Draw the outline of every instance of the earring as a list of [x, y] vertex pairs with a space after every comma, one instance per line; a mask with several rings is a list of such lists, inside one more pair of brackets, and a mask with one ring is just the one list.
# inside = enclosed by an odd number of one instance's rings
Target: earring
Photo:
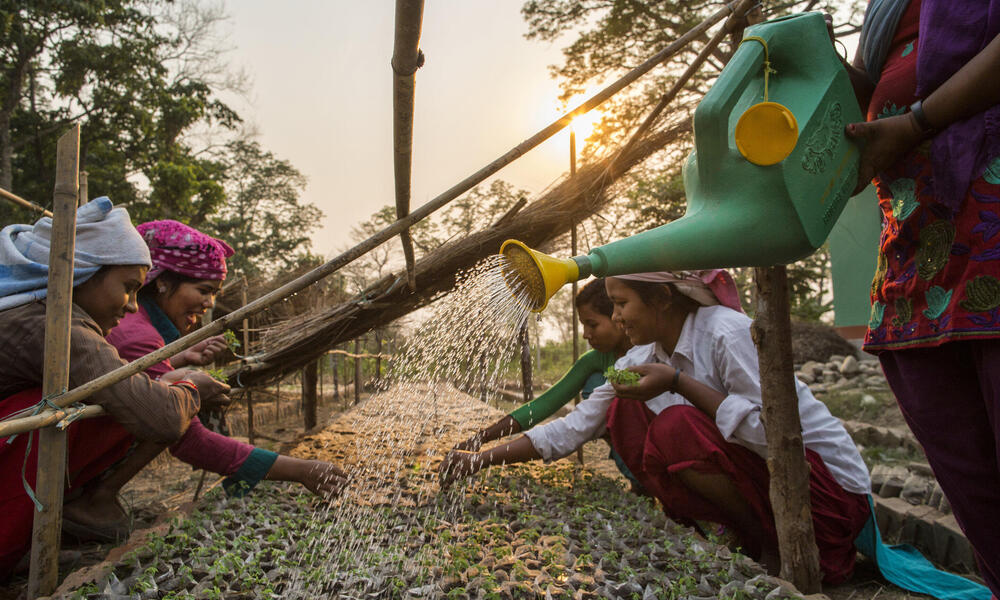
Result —
[[164, 286], [158, 286], [158, 292], [162, 294], [166, 292], [166, 287]]

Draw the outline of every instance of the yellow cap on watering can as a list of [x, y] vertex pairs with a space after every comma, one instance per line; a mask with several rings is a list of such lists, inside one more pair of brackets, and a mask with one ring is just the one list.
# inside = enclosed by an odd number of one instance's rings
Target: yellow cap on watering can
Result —
[[764, 49], [764, 101], [748, 108], [740, 117], [734, 131], [735, 143], [740, 153], [750, 162], [762, 166], [774, 165], [785, 159], [794, 149], [798, 139], [798, 125], [794, 115], [788, 108], [779, 103], [770, 101], [768, 84], [770, 75], [775, 72], [770, 64], [767, 42], [759, 36], [744, 37], [741, 44], [750, 41], [760, 43]]
[[517, 240], [510, 239], [501, 244], [500, 253], [506, 260], [502, 268], [505, 282], [514, 294], [525, 301], [532, 312], [541, 312], [547, 305], [548, 301], [564, 284], [580, 279], [580, 270], [574, 259], [560, 259], [532, 249]]

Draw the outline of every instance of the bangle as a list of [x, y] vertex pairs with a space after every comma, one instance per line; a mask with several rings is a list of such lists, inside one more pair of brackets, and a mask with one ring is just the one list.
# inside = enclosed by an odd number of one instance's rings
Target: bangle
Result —
[[672, 380], [671, 387], [671, 392], [677, 393], [678, 388], [681, 374], [683, 370], [679, 368], [675, 368], [675, 372]]
[[194, 391], [198, 391], [197, 385], [193, 382], [184, 378], [183, 380], [179, 380], [174, 382], [169, 385], [174, 386], [183, 386], [192, 388]]
[[909, 109], [913, 117], [913, 121], [919, 129], [919, 133], [926, 136], [936, 133], [936, 129], [931, 124], [926, 116], [922, 106], [922, 100], [918, 100], [910, 105]]

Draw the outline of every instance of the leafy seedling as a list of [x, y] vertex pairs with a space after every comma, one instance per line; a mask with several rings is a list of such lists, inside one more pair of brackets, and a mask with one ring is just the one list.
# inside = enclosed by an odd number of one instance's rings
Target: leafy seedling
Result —
[[241, 346], [241, 342], [237, 338], [235, 334], [232, 330], [225, 330], [223, 334], [224, 340], [227, 345], [229, 349], [232, 353], [236, 355]]
[[633, 386], [638, 384], [641, 378], [641, 377], [638, 373], [628, 370], [620, 370], [613, 367], [608, 367], [604, 374], [607, 380], [612, 383], [620, 385]]
[[212, 377], [221, 382], [226, 383], [227, 381], [227, 377], [225, 371], [221, 368], [217, 368], [213, 369], [207, 369], [205, 372]]

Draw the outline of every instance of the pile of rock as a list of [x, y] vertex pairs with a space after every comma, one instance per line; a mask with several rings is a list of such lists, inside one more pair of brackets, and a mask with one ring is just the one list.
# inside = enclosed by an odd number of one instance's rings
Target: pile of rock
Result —
[[888, 385], [879, 365], [876, 361], [860, 360], [855, 355], [832, 355], [827, 362], [809, 361], [796, 368], [796, 376], [801, 382], [808, 384], [813, 393], [851, 389], [867, 389], [871, 388], [886, 389]]

